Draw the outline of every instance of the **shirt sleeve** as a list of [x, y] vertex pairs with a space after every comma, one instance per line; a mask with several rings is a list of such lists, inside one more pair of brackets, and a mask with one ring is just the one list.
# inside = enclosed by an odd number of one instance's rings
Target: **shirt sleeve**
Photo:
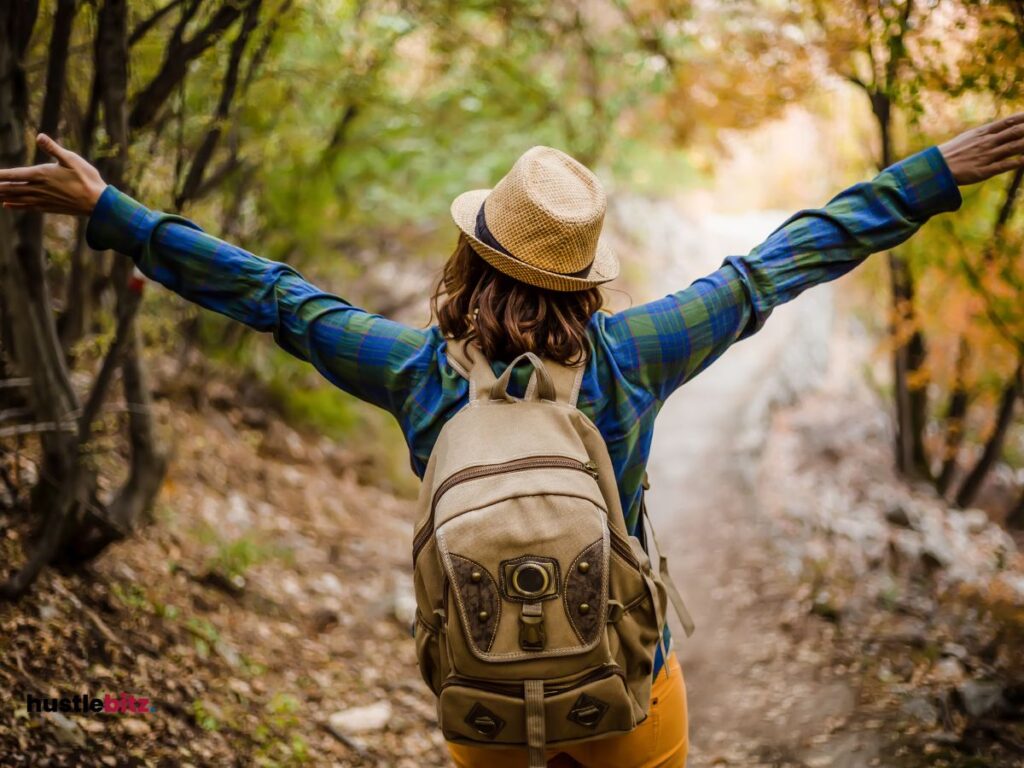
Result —
[[800, 211], [787, 220], [748, 255], [728, 257], [718, 270], [674, 294], [601, 319], [606, 344], [623, 376], [660, 401], [716, 360], [730, 345], [760, 330], [774, 307], [791, 300], [813, 285], [834, 280], [853, 269], [873, 253], [890, 249], [909, 239], [932, 215], [957, 210], [962, 203], [960, 192], [940, 151], [934, 146], [887, 168], [871, 181], [855, 185], [836, 196], [823, 208]]
[[429, 334], [357, 308], [338, 297], [314, 286], [288, 265], [264, 259], [203, 232], [196, 224], [177, 216], [153, 211], [109, 185], [101, 196], [86, 228], [87, 243], [96, 250], [112, 249], [129, 256], [144, 274], [190, 301], [241, 322], [255, 330], [272, 333], [277, 344], [295, 357], [312, 363], [331, 383], [398, 416], [408, 397], [420, 368], [430, 362]]

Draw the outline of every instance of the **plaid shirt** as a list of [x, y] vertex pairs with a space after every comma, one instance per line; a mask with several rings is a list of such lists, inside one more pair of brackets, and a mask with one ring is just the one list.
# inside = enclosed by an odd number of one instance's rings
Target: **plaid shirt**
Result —
[[[960, 208], [960, 192], [940, 152], [934, 146], [885, 170], [872, 181], [848, 188], [821, 209], [802, 211], [792, 216], [747, 256], [729, 256], [717, 271], [666, 297], [614, 314], [599, 312], [588, 327], [592, 348], [577, 403], [604, 436], [616, 471], [622, 505], [631, 531], [638, 531], [641, 486], [657, 414], [669, 395], [716, 360], [728, 347], [760, 329], [775, 306], [791, 300], [807, 288], [842, 276], [873, 254], [904, 242], [932, 215]], [[88, 244], [96, 250], [112, 249], [130, 256], [144, 274], [193, 302], [271, 334], [283, 350], [312, 363], [325, 378], [339, 388], [390, 412], [398, 420], [410, 449], [413, 470], [421, 477], [440, 429], [467, 401], [468, 385], [445, 360], [445, 341], [438, 328], [415, 329], [355, 307], [337, 296], [315, 287], [288, 265], [266, 260], [207, 234], [187, 219], [152, 211], [110, 186], [102, 194], [87, 227]], [[520, 392], [528, 371], [516, 371]], [[494, 362], [494, 372], [499, 375], [508, 363]]]

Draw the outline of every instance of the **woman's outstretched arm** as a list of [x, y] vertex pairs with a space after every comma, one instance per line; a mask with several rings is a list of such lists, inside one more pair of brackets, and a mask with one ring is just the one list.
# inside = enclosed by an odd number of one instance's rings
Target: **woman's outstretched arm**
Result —
[[428, 334], [354, 307], [338, 297], [314, 287], [289, 265], [266, 260], [203, 232], [197, 225], [180, 217], [152, 211], [113, 187], [105, 185], [94, 168], [78, 156], [42, 135], [39, 142], [59, 163], [18, 169], [0, 170], [0, 198], [5, 206], [90, 216], [86, 234], [90, 246], [98, 250], [112, 249], [131, 257], [142, 272], [190, 301], [239, 321], [259, 331], [270, 332], [281, 347], [298, 358], [312, 363], [327, 379], [340, 388], [398, 415], [405, 403], [419, 366], [429, 362]]
[[791, 217], [748, 255], [728, 257], [717, 271], [664, 298], [609, 316], [600, 314], [595, 321], [604, 325], [604, 333], [597, 335], [625, 378], [660, 401], [716, 360], [730, 345], [760, 330], [774, 307], [791, 300], [809, 287], [838, 278], [864, 261], [872, 253], [890, 249], [910, 238], [931, 216], [958, 209], [962, 202], [958, 186], [979, 182], [1024, 165], [1024, 113], [972, 130], [939, 147], [930, 148], [884, 170], [874, 180], [848, 188], [822, 208], [802, 211]]

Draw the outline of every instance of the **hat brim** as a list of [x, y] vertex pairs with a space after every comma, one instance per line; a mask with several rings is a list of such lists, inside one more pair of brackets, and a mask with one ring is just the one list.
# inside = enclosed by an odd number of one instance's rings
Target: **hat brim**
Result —
[[594, 260], [587, 271], [570, 275], [562, 274], [531, 265], [491, 247], [476, 238], [476, 219], [481, 206], [490, 193], [491, 189], [481, 189], [466, 192], [458, 196], [451, 205], [451, 214], [456, 224], [472, 243], [475, 251], [494, 268], [519, 281], [544, 289], [567, 292], [589, 289], [615, 279], [619, 273], [619, 261], [612, 249], [600, 239], [597, 246]]

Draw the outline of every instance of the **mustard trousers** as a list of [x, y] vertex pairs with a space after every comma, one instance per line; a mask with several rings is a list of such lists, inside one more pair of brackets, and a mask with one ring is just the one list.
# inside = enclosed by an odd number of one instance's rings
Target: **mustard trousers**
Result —
[[[550, 750], [547, 755], [549, 768], [684, 768], [688, 749], [688, 723], [685, 685], [677, 656], [671, 652], [664, 669], [653, 684], [651, 703], [648, 718], [630, 733]], [[525, 768], [528, 764], [525, 750], [481, 748], [449, 743], [448, 747], [457, 768]]]

